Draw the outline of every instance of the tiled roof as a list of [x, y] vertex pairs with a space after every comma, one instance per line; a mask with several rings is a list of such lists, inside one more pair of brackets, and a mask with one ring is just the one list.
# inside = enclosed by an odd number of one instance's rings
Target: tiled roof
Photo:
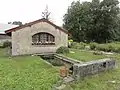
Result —
[[67, 34], [68, 34], [68, 32], [62, 28], [56, 25], [48, 20], [47, 20], [43, 18], [44, 19], [41, 19], [31, 22], [28, 23], [14, 28], [6, 30], [5, 33], [8, 34], [9, 34], [13, 31], [19, 30], [23, 28], [28, 27], [34, 24], [40, 23], [41, 22], [45, 22], [50, 24], [56, 28], [62, 31]]
[[5, 24], [1, 23], [0, 24], [0, 32], [1, 34], [5, 34], [5, 30], [11, 29], [17, 27], [18, 25]]

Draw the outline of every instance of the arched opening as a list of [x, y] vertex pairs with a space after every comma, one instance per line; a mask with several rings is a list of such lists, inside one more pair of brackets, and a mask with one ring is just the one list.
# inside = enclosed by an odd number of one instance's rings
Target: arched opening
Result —
[[55, 45], [55, 37], [53, 35], [49, 33], [42, 32], [40, 33], [34, 34], [32, 37], [32, 45]]

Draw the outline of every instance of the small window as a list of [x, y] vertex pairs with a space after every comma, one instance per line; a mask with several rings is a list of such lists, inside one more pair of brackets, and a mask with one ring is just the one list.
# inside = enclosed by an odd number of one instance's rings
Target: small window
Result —
[[48, 33], [38, 33], [32, 36], [32, 45], [55, 45], [55, 37], [52, 35]]

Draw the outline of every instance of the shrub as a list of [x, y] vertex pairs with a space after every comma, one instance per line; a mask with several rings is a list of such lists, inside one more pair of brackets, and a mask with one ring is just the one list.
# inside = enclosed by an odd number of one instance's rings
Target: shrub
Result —
[[93, 52], [94, 55], [102, 55], [104, 53], [97, 51]]
[[110, 52], [114, 51], [115, 48], [111, 45], [108, 45], [108, 52]]
[[71, 46], [71, 48], [78, 49], [85, 49], [86, 44], [82, 42], [78, 43], [77, 42], [73, 42]]
[[89, 45], [87, 45], [86, 47], [85, 45], [85, 50], [90, 50], [91, 49]]
[[97, 47], [97, 50], [108, 52], [109, 50], [108, 46], [103, 44], [99, 44]]
[[97, 48], [98, 44], [96, 43], [90, 43], [90, 48], [91, 50], [95, 50]]
[[3, 44], [3, 48], [10, 47], [12, 47], [12, 43], [9, 41], [5, 41]]
[[67, 47], [61, 46], [62, 47], [58, 48], [56, 52], [59, 53], [69, 53], [69, 49]]
[[115, 47], [114, 52], [119, 53], [120, 53], [120, 47], [117, 48], [116, 49]]
[[0, 45], [0, 48], [3, 48], [3, 45]]
[[0, 48], [3, 48], [3, 44], [4, 43], [0, 42]]
[[84, 42], [76, 43], [78, 42], [73, 42], [71, 46], [71, 48], [78, 49], [86, 49], [86, 47], [90, 46], [91, 51], [92, 50], [96, 50], [108, 52], [113, 52], [120, 53], [120, 42], [114, 42], [110, 43], [100, 44], [93, 42], [89, 44], [83, 43]]
[[86, 43], [82, 42], [80, 42], [80, 45], [84, 45], [85, 47]]
[[114, 47], [110, 44], [99, 44], [96, 49], [102, 51], [108, 52], [112, 52], [115, 51], [115, 47]]

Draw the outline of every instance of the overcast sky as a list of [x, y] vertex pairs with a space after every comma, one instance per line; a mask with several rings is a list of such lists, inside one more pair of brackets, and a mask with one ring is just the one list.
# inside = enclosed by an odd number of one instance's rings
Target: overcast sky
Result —
[[[69, 5], [70, 7], [71, 2], [74, 1], [78, 1], [76, 0], [0, 0], [0, 23], [6, 23], [6, 24], [10, 21], [23, 21], [21, 22], [25, 23], [36, 20], [41, 18], [41, 12], [44, 11], [44, 10], [47, 4], [49, 9], [49, 10], [51, 13], [51, 18], [55, 24], [56, 23], [58, 25], [62, 25], [63, 21], [62, 23], [63, 16], [66, 12]], [[92, 1], [90, 0], [80, 0], [81, 2], [86, 1]]]

